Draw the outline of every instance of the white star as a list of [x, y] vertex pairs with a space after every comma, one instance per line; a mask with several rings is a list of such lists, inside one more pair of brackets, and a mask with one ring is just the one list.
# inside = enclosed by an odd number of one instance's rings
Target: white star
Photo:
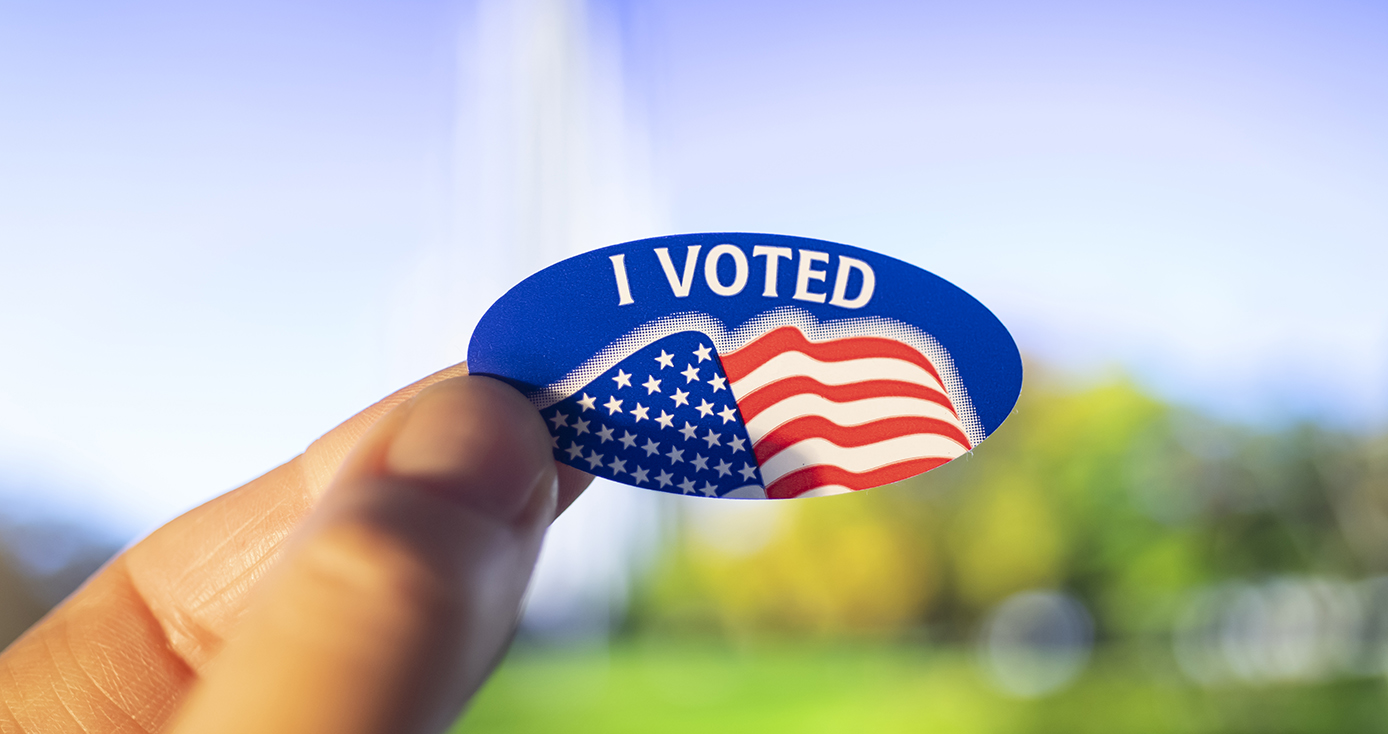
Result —
[[625, 465], [626, 461], [615, 457], [608, 466], [612, 469], [615, 474], [618, 474], [626, 472]]
[[611, 378], [617, 383], [617, 389], [631, 386], [630, 375], [622, 370], [620, 368], [617, 375]]
[[694, 353], [698, 358], [698, 363], [711, 359], [710, 355], [711, 347], [702, 344], [700, 348], [695, 350]]
[[660, 444], [648, 438], [646, 443], [642, 448], [645, 450], [648, 457], [657, 453]]
[[601, 438], [601, 442], [605, 443], [613, 439], [614, 430], [611, 427], [605, 426], [596, 433]]
[[722, 460], [714, 467], [720, 477], [725, 476], [729, 476], [731, 473], [731, 465], [724, 460]]
[[666, 471], [662, 470], [658, 476], [657, 474], [656, 480], [662, 488], [670, 486], [672, 483], [673, 475]]
[[639, 484], [648, 481], [648, 470], [639, 466], [637, 469], [632, 472], [633, 480]]
[[723, 424], [736, 420], [736, 412], [734, 408], [728, 406], [718, 412], [718, 415], [723, 418]]
[[559, 449], [559, 439], [558, 435], [552, 435], [552, 448]]
[[636, 441], [636, 436], [628, 431], [624, 431], [624, 435], [619, 439], [627, 449], [634, 448]]
[[672, 465], [683, 461], [683, 450], [672, 447], [671, 452], [665, 455], [671, 460]]
[[616, 399], [613, 395], [605, 405], [603, 406], [609, 410], [609, 415], [622, 412], [620, 406], [624, 401]]
[[672, 400], [675, 402], [676, 406], [684, 405], [688, 406], [688, 399], [689, 393], [678, 388], [671, 396]]
[[708, 459], [700, 454], [696, 454], [696, 457], [690, 462], [695, 466], [696, 470], [706, 470], [709, 468], [707, 463]]
[[699, 490], [706, 496], [711, 497], [717, 496], [716, 489], [715, 485], [705, 481], [705, 486]]
[[556, 430], [567, 426], [567, 420], [568, 416], [557, 409], [555, 415], [548, 419], [554, 424], [555, 431]]
[[578, 436], [589, 432], [590, 421], [584, 420], [578, 420], [573, 424]]
[[673, 415], [669, 414], [662, 410], [660, 416], [655, 419], [663, 428], [672, 428]]
[[590, 465], [590, 469], [595, 469], [602, 464], [603, 459], [603, 455], [594, 451], [590, 456], [585, 459]]
[[736, 453], [742, 451], [746, 440], [739, 436], [736, 436], [730, 440], [729, 445], [733, 453]]
[[701, 400], [701, 404], [696, 408], [700, 413], [702, 417], [710, 417], [713, 413], [713, 404], [708, 402], [707, 400]]
[[658, 392], [661, 392], [660, 387], [662, 380], [657, 380], [652, 376], [648, 376], [648, 380], [643, 385], [648, 391], [648, 395]]
[[726, 389], [726, 379], [721, 375], [716, 375], [707, 382], [712, 386], [714, 394], [715, 393], [722, 389]]
[[716, 433], [709, 429], [707, 434], [704, 438], [709, 448], [711, 448], [716, 445], [721, 445], [720, 439], [722, 434]]
[[749, 481], [755, 481], [756, 468], [749, 463], [746, 463], [743, 468], [738, 470], [744, 480]]
[[577, 401], [581, 407], [583, 411], [591, 410], [595, 408], [596, 397], [588, 396], [585, 391], [582, 395], [582, 398]]
[[569, 455], [569, 460], [578, 460], [581, 456], [583, 447], [575, 441], [569, 448], [565, 450]]
[[640, 420], [648, 418], [648, 414], [649, 408], [643, 406], [638, 402], [633, 410], [631, 410], [631, 414], [635, 417], [635, 422], [639, 422]]
[[686, 421], [684, 427], [678, 430], [683, 434], [686, 440], [694, 438], [697, 430], [695, 426]]
[[682, 494], [692, 494], [695, 490], [695, 482], [691, 479], [687, 479], [677, 485], [682, 489]]
[[699, 370], [692, 365], [687, 365], [687, 369], [680, 373], [687, 378], [686, 379], [687, 384], [699, 379]]
[[673, 366], [673, 355], [667, 353], [662, 349], [661, 354], [654, 359], [661, 365], [661, 369]]

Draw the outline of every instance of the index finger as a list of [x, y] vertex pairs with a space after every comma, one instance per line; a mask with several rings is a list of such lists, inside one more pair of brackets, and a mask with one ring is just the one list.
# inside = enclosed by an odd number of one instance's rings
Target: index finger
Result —
[[[276, 561], [290, 532], [308, 514], [352, 448], [380, 418], [433, 383], [468, 373], [465, 364], [443, 370], [388, 396], [327, 433], [296, 458], [245, 485], [192, 510], [159, 529], [114, 560], [0, 656], [0, 730], [102, 732], [157, 730], [170, 716], [203, 667], [213, 658], [245, 610], [249, 591]], [[569, 505], [592, 478], [561, 463], [559, 508]]]

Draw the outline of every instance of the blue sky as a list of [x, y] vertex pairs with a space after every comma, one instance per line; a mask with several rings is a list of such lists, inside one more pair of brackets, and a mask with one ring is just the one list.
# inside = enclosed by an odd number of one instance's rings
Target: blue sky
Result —
[[[1381, 426], [1388, 415], [1388, 206], [1388, 9], [1366, 3], [682, 3], [665, 1], [596, 4], [595, 15], [617, 19], [629, 110], [644, 123], [667, 231], [751, 230], [814, 236], [881, 250], [937, 272], [978, 296], [1012, 328], [1024, 353], [1083, 375], [1126, 370], [1165, 396], [1245, 421], [1278, 421], [1305, 415], [1347, 427]], [[45, 500], [141, 528], [251, 477], [292, 455], [328, 427], [413, 376], [444, 365], [457, 347], [399, 355], [402, 316], [422, 253], [447, 245], [457, 197], [461, 59], [470, 58], [467, 2], [18, 2], [0, 7], [0, 474], [46, 488]]]
[[1388, 262], [1388, 176], [1385, 10], [1364, 5], [1177, 4], [970, 4], [947, 8], [925, 3], [842, 8], [812, 4], [793, 13], [727, 10], [720, 18], [702, 4], [669, 50], [672, 84], [664, 109], [671, 171], [677, 171], [676, 220], [683, 228], [727, 227], [798, 231], [877, 247], [935, 270], [975, 293], [1017, 331], [1025, 352], [1078, 368], [1117, 362], [1173, 396], [1250, 419], [1303, 413], [1352, 422], [1382, 420], [1388, 326], [1380, 276]]

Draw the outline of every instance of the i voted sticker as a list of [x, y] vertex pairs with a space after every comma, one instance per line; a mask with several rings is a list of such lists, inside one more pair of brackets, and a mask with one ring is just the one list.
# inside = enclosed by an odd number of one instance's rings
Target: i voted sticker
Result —
[[1022, 380], [1021, 355], [1003, 324], [979, 302], [949, 282], [908, 263], [860, 248], [812, 239], [767, 234], [715, 233], [669, 236], [615, 245], [570, 258], [529, 277], [498, 300], [482, 318], [469, 344], [469, 371], [503, 379], [529, 396], [549, 426], [556, 460], [598, 476], [648, 489], [709, 497], [778, 499], [832, 494], [880, 486], [928, 471], [970, 451], [1000, 425], [1016, 403]]

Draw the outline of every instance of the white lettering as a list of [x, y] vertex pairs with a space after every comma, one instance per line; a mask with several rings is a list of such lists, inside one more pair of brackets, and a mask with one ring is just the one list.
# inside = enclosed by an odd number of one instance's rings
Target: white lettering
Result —
[[795, 252], [790, 248], [786, 247], [764, 246], [758, 245], [753, 248], [753, 257], [766, 257], [765, 285], [763, 293], [764, 297], [777, 297], [778, 273], [778, 263], [780, 258], [792, 258]]
[[[741, 292], [747, 283], [749, 271], [748, 262], [744, 252], [736, 246], [731, 244], [721, 244], [711, 249], [705, 259], [704, 272], [708, 286], [714, 293], [723, 296], [732, 296]], [[718, 276], [718, 265], [720, 258], [725, 255], [732, 256], [735, 267], [735, 274], [731, 285], [723, 285]]]
[[678, 278], [667, 248], [655, 248], [655, 251], [675, 297], [682, 298], [689, 296], [698, 254], [702, 245], [692, 245], [687, 247], [686, 259], [684, 263], [682, 278]]
[[616, 281], [619, 298], [619, 306], [632, 304], [634, 301], [631, 295], [629, 285], [627, 272], [624, 263], [625, 254], [619, 254], [610, 256]]
[[796, 299], [819, 303], [824, 303], [826, 299], [825, 293], [813, 293], [809, 291], [810, 280], [825, 281], [828, 271], [813, 270], [814, 262], [827, 262], [831, 259], [828, 253], [801, 249], [799, 255], [796, 291], [792, 298]]
[[[875, 286], [875, 275], [873, 270], [866, 262], [846, 256], [840, 255], [833, 293], [829, 303], [836, 306], [853, 309], [860, 308], [866, 305], [872, 297]], [[863, 281], [858, 295], [852, 299], [846, 299], [846, 293], [851, 270], [858, 270], [862, 275]]]

